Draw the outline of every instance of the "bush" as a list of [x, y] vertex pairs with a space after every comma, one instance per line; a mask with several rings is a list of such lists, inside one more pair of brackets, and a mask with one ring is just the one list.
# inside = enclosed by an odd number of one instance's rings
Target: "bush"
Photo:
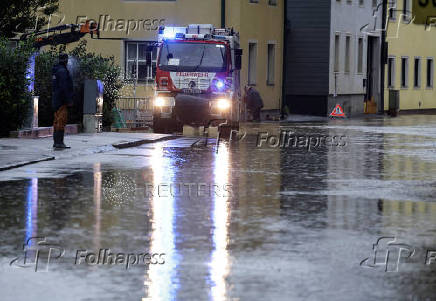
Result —
[[17, 130], [21, 127], [28, 114], [28, 102], [30, 95], [28, 88], [29, 80], [26, 78], [29, 60], [34, 50], [31, 41], [25, 42], [20, 42], [16, 48], [11, 48], [8, 39], [0, 39], [0, 103], [1, 107], [0, 112], [0, 119], [2, 122], [2, 126], [0, 129], [0, 136], [8, 136], [10, 131]]
[[115, 64], [114, 57], [105, 58], [99, 54], [87, 52], [86, 49], [86, 40], [82, 40], [75, 49], [72, 50], [70, 54], [78, 59], [80, 67], [79, 79], [83, 90], [83, 81], [86, 79], [96, 79], [104, 81], [104, 93], [103, 97], [104, 101], [103, 110], [103, 126], [109, 126], [112, 124], [113, 120], [112, 110], [115, 104], [115, 102], [120, 96], [120, 91], [124, 85], [120, 79], [121, 71], [120, 67]]
[[[113, 121], [111, 110], [119, 96], [122, 83], [119, 79], [122, 70], [116, 65], [113, 57], [107, 58], [95, 53], [87, 52], [86, 47], [86, 40], [82, 40], [75, 49], [69, 52], [70, 60], [69, 65], [74, 67], [70, 71], [73, 79], [74, 89], [74, 106], [70, 110], [69, 123], [81, 123], [83, 114], [83, 84], [85, 79], [98, 79], [104, 81], [104, 89], [103, 126], [110, 126]], [[36, 79], [35, 86], [35, 93], [40, 96], [40, 103], [39, 114], [40, 124], [44, 126], [52, 126], [53, 114], [51, 107], [51, 88], [52, 80], [51, 69], [57, 62], [58, 53], [64, 52], [65, 46], [60, 47], [52, 47], [50, 50], [40, 54], [36, 61], [35, 74]]]
[[39, 126], [53, 126], [53, 112], [51, 103], [52, 93], [52, 70], [53, 66], [57, 63], [58, 54], [56, 49], [52, 49], [49, 51], [40, 53], [35, 60], [35, 95], [39, 95], [39, 109], [38, 118]]

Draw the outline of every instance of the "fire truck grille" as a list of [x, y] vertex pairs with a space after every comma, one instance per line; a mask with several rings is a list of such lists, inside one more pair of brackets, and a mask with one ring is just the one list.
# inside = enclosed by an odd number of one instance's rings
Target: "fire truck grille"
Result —
[[193, 89], [193, 88], [197, 89], [206, 90], [209, 88], [210, 84], [210, 80], [206, 78], [182, 78], [180, 79], [176, 79], [174, 82], [176, 87], [180, 89], [184, 89], [189, 88]]

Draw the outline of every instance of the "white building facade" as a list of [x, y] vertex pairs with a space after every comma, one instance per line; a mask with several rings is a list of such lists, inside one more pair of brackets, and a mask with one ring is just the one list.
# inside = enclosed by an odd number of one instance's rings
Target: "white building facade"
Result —
[[381, 51], [382, 7], [382, 0], [331, 0], [330, 52], [328, 109], [333, 109], [336, 104], [340, 104], [349, 115], [363, 113], [364, 102], [372, 99], [380, 105], [381, 98]]
[[376, 103], [380, 103], [381, 87], [381, 60], [382, 26], [382, 0], [307, 0], [303, 2], [295, 0], [287, 0], [286, 13], [285, 67], [284, 94], [285, 104], [291, 113], [317, 115], [324, 116], [329, 115], [337, 104], [341, 105], [348, 117], [364, 113], [364, 102], [373, 99]]

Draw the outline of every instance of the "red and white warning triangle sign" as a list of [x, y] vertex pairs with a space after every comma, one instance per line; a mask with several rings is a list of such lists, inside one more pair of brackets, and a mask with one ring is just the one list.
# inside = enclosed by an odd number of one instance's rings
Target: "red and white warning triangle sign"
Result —
[[345, 117], [345, 115], [344, 111], [340, 105], [338, 104], [337, 104], [330, 115], [330, 117]]

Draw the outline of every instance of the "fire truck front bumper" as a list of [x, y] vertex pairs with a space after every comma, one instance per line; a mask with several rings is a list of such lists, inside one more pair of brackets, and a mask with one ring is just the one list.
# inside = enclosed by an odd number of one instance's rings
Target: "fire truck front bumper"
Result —
[[231, 107], [231, 100], [224, 96], [210, 95], [195, 95], [179, 94], [175, 97], [157, 97], [154, 102], [155, 112], [159, 114], [161, 118], [171, 118], [175, 117], [179, 121], [184, 124], [195, 125], [206, 125], [213, 120], [218, 120], [227, 119], [230, 113]]

